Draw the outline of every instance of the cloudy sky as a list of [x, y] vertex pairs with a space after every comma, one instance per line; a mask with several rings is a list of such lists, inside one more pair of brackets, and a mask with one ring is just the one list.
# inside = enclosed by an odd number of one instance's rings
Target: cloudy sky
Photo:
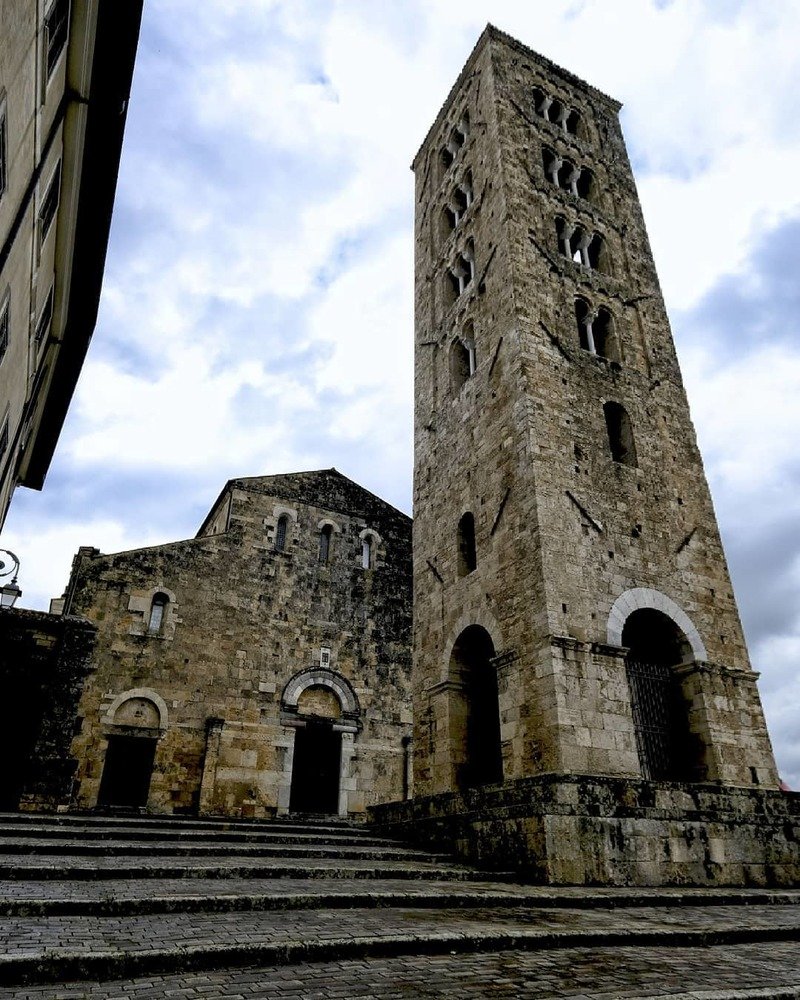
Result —
[[800, 425], [800, 286], [797, 279], [800, 239], [799, 3], [789, 0], [346, 0], [147, 0], [129, 117], [99, 325], [44, 493], [18, 491], [1, 541], [21, 555], [24, 606], [42, 607], [65, 586], [72, 554], [83, 543], [111, 551], [192, 536], [227, 477], [333, 466], [410, 512], [412, 388], [412, 176], [407, 166], [486, 21], [490, 21], [624, 102], [623, 122], [742, 612], [782, 772], [793, 787], [800, 788], [800, 458], [795, 443]]

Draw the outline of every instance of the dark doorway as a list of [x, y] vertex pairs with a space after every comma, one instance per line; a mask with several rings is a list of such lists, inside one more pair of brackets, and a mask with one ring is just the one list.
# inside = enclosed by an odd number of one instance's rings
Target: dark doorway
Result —
[[108, 737], [108, 744], [98, 796], [98, 805], [131, 808], [144, 808], [147, 804], [157, 742], [155, 738], [115, 735]]
[[295, 737], [290, 802], [290, 812], [316, 813], [330, 815], [338, 814], [341, 753], [341, 733], [334, 730], [330, 722], [311, 720], [303, 727], [295, 729]]
[[451, 677], [460, 679], [463, 686], [464, 712], [454, 711], [451, 733], [456, 770], [456, 784], [461, 789], [499, 783], [503, 780], [497, 673], [493, 660], [495, 653], [493, 642], [487, 631], [479, 626], [470, 626], [461, 633], [455, 645], [451, 657]]
[[687, 706], [675, 666], [692, 656], [691, 651], [682, 632], [668, 616], [653, 609], [640, 609], [629, 616], [622, 633], [622, 643], [629, 648], [627, 670], [634, 724], [642, 774], [646, 779], [685, 781], [697, 779], [698, 749], [689, 729]]

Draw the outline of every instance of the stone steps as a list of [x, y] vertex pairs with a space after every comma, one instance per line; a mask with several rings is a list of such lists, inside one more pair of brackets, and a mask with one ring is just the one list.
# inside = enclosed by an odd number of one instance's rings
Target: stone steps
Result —
[[225, 912], [259, 910], [332, 909], [401, 907], [430, 908], [491, 907], [612, 909], [650, 907], [710, 906], [800, 906], [800, 891], [780, 890], [624, 890], [551, 888], [489, 881], [457, 881], [368, 879], [208, 879], [199, 886], [185, 879], [84, 881], [11, 881], [0, 883], [0, 916], [90, 915], [95, 916], [127, 916], [137, 914], [181, 912]]
[[[104, 857], [219, 857], [221, 846], [210, 841], [198, 843], [178, 843], [155, 840], [145, 842], [121, 840], [96, 840], [4, 839], [0, 837], [0, 855], [75, 857], [87, 856]], [[225, 851], [226, 857], [246, 859], [262, 857], [351, 859], [349, 860], [406, 860], [411, 861], [450, 860], [446, 855], [428, 853], [390, 844], [371, 845], [309, 842], [300, 844], [282, 843], [240, 843], [228, 845]]]
[[[107, 996], [129, 995], [128, 986], [115, 992], [113, 982], [139, 977], [146, 996], [148, 977], [215, 975], [238, 968], [287, 969], [294, 983], [326, 961], [367, 963], [362, 974], [369, 980], [370, 964], [392, 955], [410, 969], [426, 956], [556, 953], [589, 947], [611, 955], [623, 945], [637, 948], [736, 947], [749, 943], [796, 942], [800, 939], [800, 891], [570, 888], [523, 885], [511, 873], [479, 872], [446, 857], [411, 848], [346, 823], [278, 821], [274, 824], [147, 817], [12, 817], [0, 816], [0, 984], [17, 988], [31, 983], [32, 996], [51, 998], [52, 984], [79, 979], [74, 996], [102, 996], [91, 983], [110, 979]], [[193, 979], [192, 996], [206, 996], [202, 981]]]
[[123, 918], [63, 917], [51, 922], [44, 918], [11, 918], [3, 922], [0, 937], [4, 952], [0, 962], [0, 983], [5, 985], [80, 979], [92, 980], [245, 965], [275, 966], [334, 959], [363, 958], [401, 954], [450, 954], [457, 952], [634, 946], [710, 946], [800, 939], [800, 908], [775, 906], [751, 907], [744, 927], [737, 907], [697, 908], [639, 908], [635, 911], [616, 910], [487, 908], [420, 910], [414, 909], [327, 911], [237, 913], [226, 916], [187, 914]]

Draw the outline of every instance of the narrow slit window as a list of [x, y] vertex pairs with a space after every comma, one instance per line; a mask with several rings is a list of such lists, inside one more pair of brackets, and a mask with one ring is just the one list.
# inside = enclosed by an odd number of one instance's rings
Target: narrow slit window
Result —
[[278, 519], [276, 527], [274, 545], [275, 551], [282, 552], [286, 550], [287, 539], [288, 515], [281, 515]]
[[2, 429], [0, 432], [0, 460], [4, 457], [8, 449], [9, 443], [9, 421], [7, 416], [3, 422]]
[[477, 563], [474, 516], [471, 512], [465, 512], [458, 523], [458, 567], [460, 576], [465, 576], [471, 573], [476, 569]]
[[591, 353], [595, 353], [595, 346], [593, 332], [593, 326], [591, 318], [591, 310], [588, 302], [578, 297], [575, 301], [575, 313], [580, 345], [581, 348]]
[[374, 552], [374, 541], [371, 535], [367, 535], [362, 540], [361, 564], [363, 569], [371, 569], [373, 566]]
[[607, 402], [603, 406], [610, 451], [612, 457], [615, 462], [633, 467], [638, 466], [631, 422], [626, 410], [622, 405], [616, 402]]
[[156, 593], [152, 598], [148, 622], [148, 634], [155, 635], [160, 634], [163, 626], [166, 608], [169, 602], [168, 596], [163, 593]]
[[327, 565], [330, 561], [332, 529], [330, 525], [324, 525], [320, 531], [319, 542], [319, 551], [318, 556], [320, 564]]

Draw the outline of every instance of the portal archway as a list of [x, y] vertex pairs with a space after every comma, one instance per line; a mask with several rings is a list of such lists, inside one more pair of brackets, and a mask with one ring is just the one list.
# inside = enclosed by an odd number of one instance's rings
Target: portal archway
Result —
[[497, 671], [494, 664], [495, 648], [491, 636], [481, 625], [470, 625], [461, 632], [455, 642], [450, 656], [449, 673], [451, 681], [455, 682], [450, 709], [450, 731], [451, 753], [456, 787], [460, 790], [503, 782]]
[[331, 815], [347, 815], [347, 786], [354, 736], [358, 731], [360, 710], [356, 696], [348, 680], [328, 668], [317, 668], [300, 672], [287, 683], [282, 696], [282, 722], [293, 730], [292, 750], [287, 759], [283, 800], [289, 812]]
[[696, 745], [690, 731], [688, 709], [676, 666], [692, 658], [691, 644], [674, 620], [663, 612], [652, 608], [635, 609], [628, 617], [622, 631], [621, 644], [628, 649], [626, 667], [637, 746], [642, 774], [647, 780], [691, 781], [696, 771]]
[[156, 701], [143, 692], [132, 691], [114, 700], [106, 719], [111, 721], [106, 726], [107, 747], [97, 800], [98, 806], [133, 809], [147, 807], [157, 745], [163, 731], [162, 714]]

